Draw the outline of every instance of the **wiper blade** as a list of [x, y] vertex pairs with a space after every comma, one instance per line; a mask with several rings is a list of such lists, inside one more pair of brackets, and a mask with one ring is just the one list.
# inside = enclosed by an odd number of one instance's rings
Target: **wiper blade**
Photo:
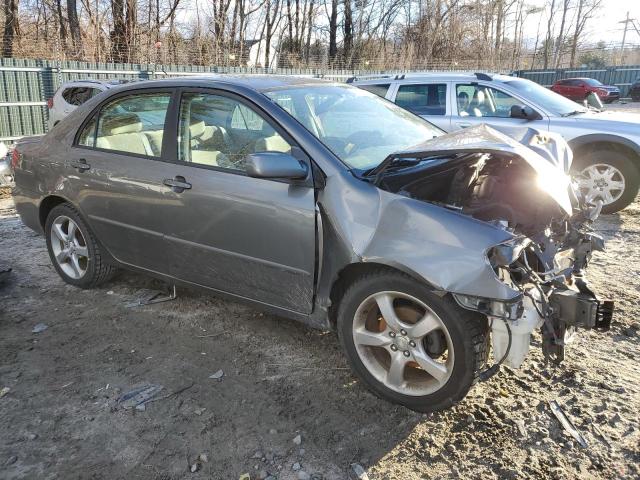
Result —
[[377, 166], [365, 173], [365, 177], [374, 177], [373, 184], [378, 186], [385, 172], [392, 168], [401, 168], [415, 165], [424, 160], [421, 158], [407, 158], [396, 156], [395, 154], [391, 154]]
[[588, 112], [586, 111], [588, 110], [574, 110], [574, 111], [562, 114], [561, 116], [564, 117], [574, 116], [575, 115]]

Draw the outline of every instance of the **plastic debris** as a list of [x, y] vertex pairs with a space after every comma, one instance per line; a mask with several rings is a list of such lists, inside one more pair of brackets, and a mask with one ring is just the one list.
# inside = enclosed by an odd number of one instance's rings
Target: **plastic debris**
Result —
[[121, 395], [116, 401], [116, 403], [125, 409], [135, 408], [140, 410], [139, 406], [143, 406], [163, 389], [163, 386], [159, 385], [147, 384], [132, 390]]
[[43, 323], [39, 323], [35, 325], [32, 330], [32, 333], [40, 333], [48, 329], [48, 325], [47, 325]]
[[224, 373], [222, 369], [221, 369], [209, 376], [210, 379], [221, 380], [224, 375]]
[[351, 464], [352, 469], [358, 480], [369, 480], [368, 474], [367, 474], [365, 470], [360, 464], [354, 463], [355, 464]]
[[564, 412], [556, 400], [550, 400], [548, 403], [551, 410], [554, 415], [558, 420], [566, 431], [576, 440], [581, 447], [586, 448], [587, 444], [586, 440], [569, 419]]
[[298, 436], [294, 437], [293, 442], [294, 444], [299, 445], [302, 443], [301, 435], [296, 435]]
[[251, 480], [250, 477], [251, 476], [247, 473], [242, 474], [239, 478], [239, 480]]
[[4, 397], [6, 395], [10, 392], [10, 388], [8, 387], [2, 387], [4, 388], [0, 389], [0, 398]]

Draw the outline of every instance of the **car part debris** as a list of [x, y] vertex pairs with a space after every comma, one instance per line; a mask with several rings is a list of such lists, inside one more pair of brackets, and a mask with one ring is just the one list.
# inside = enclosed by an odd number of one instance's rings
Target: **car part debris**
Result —
[[177, 292], [176, 287], [177, 286], [173, 285], [171, 291], [168, 295], [158, 291], [148, 290], [142, 290], [142, 294], [137, 301], [124, 305], [128, 308], [132, 308], [142, 306], [171, 301], [177, 299]]
[[576, 440], [581, 447], [586, 448], [587, 444], [586, 440], [569, 419], [564, 412], [556, 400], [550, 400], [548, 403], [551, 410], [554, 415], [558, 420], [566, 431]]
[[355, 475], [357, 480], [369, 480], [368, 474], [365, 470], [360, 464], [354, 463], [355, 464], [351, 464], [351, 466], [352, 470]]
[[125, 409], [136, 408], [143, 405], [148, 402], [162, 390], [164, 386], [151, 384], [147, 384], [125, 393], [116, 399], [116, 403]]
[[32, 330], [32, 333], [39, 333], [43, 332], [48, 329], [48, 325], [47, 325], [43, 323], [39, 323], [35, 325]]
[[209, 376], [210, 379], [221, 380], [224, 375], [224, 373], [222, 369], [221, 369]]

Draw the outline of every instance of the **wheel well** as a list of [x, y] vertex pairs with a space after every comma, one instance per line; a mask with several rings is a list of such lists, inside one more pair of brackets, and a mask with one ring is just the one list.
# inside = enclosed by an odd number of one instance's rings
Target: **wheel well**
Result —
[[334, 327], [337, 322], [337, 311], [342, 298], [344, 294], [350, 285], [359, 278], [367, 274], [375, 272], [385, 272], [406, 274], [406, 272], [390, 266], [378, 263], [366, 262], [349, 264], [339, 271], [336, 279], [333, 283], [330, 294], [331, 306], [329, 309], [329, 320]]
[[56, 207], [56, 206], [67, 202], [64, 198], [57, 196], [49, 196], [44, 199], [41, 203], [39, 209], [39, 218], [40, 224], [44, 230], [46, 220], [51, 210]]
[[574, 155], [574, 163], [579, 166], [581, 155], [598, 150], [613, 150], [622, 154], [634, 162], [632, 163], [636, 170], [640, 170], [640, 166], [638, 162], [640, 162], [640, 154], [631, 148], [623, 144], [609, 141], [595, 141], [597, 142], [592, 142], [581, 144], [575, 147], [572, 147]]

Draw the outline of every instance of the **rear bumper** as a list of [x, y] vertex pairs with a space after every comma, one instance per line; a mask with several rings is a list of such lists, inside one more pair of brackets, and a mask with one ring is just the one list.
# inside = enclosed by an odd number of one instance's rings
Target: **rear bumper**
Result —
[[40, 196], [27, 191], [17, 186], [12, 190], [13, 198], [17, 213], [18, 213], [22, 221], [25, 225], [38, 233], [42, 234], [43, 231], [39, 216], [39, 210]]

